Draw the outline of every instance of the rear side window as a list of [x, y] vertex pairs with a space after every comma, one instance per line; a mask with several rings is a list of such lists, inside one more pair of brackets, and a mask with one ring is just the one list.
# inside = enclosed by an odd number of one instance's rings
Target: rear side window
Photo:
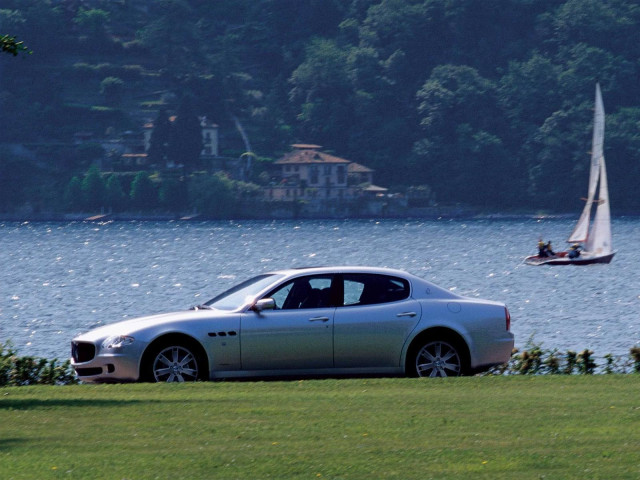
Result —
[[410, 294], [410, 285], [408, 281], [404, 279], [385, 275], [369, 274], [344, 274], [344, 306], [359, 305], [367, 305], [394, 302], [408, 298]]

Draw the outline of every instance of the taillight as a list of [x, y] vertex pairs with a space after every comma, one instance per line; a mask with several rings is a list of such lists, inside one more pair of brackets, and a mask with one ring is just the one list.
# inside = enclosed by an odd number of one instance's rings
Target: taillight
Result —
[[507, 307], [505, 305], [505, 311], [506, 329], [508, 331], [510, 331], [511, 322], [511, 318], [510, 313]]

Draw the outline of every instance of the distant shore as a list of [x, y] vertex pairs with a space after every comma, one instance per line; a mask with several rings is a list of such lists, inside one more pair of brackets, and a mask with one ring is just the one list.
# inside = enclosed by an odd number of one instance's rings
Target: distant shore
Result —
[[487, 213], [480, 212], [469, 209], [427, 211], [421, 209], [417, 211], [408, 211], [404, 214], [343, 216], [335, 215], [278, 215], [274, 216], [264, 215], [229, 217], [213, 217], [197, 214], [147, 213], [115, 213], [111, 214], [93, 213], [31, 213], [27, 214], [11, 213], [0, 213], [0, 222], [71, 222], [152, 221], [156, 222], [169, 221], [195, 221], [274, 220], [325, 220], [348, 219], [423, 219], [428, 220], [449, 219], [510, 220], [533, 219], [566, 219], [576, 217], [576, 214], [558, 213], [521, 212]]

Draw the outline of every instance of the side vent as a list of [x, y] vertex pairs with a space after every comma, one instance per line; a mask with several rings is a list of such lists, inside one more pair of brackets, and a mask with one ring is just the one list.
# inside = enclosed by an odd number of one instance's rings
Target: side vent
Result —
[[221, 331], [223, 332], [210, 332], [209, 331], [208, 336], [212, 337], [216, 337], [218, 336], [222, 337], [231, 336], [236, 336], [237, 334], [237, 332], [235, 331], [231, 331], [227, 332]]

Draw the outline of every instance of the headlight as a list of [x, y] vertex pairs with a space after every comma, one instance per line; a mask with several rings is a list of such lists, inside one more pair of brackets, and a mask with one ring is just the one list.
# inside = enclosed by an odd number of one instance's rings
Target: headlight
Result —
[[134, 342], [134, 338], [130, 336], [125, 336], [119, 335], [121, 336], [111, 336], [104, 340], [101, 346], [102, 349], [117, 349], [131, 344]]

